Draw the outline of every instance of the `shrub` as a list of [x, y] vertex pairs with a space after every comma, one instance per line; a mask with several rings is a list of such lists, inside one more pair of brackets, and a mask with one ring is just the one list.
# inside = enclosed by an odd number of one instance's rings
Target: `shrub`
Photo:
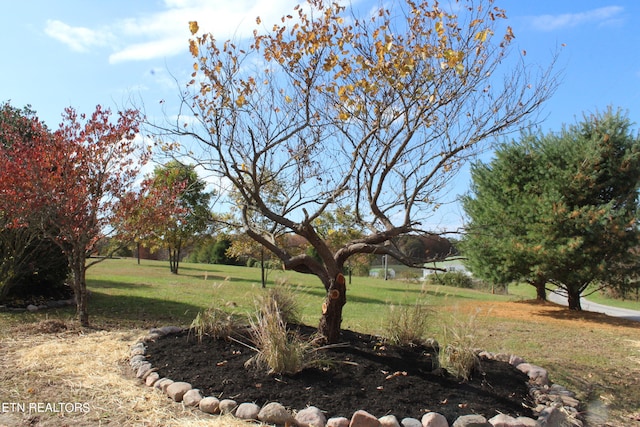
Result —
[[415, 281], [414, 282], [419, 280], [421, 276], [421, 273], [416, 270], [402, 270], [404, 271], [400, 271], [399, 276], [401, 280], [411, 281]]
[[241, 329], [243, 325], [237, 315], [229, 313], [222, 309], [217, 307], [211, 307], [198, 313], [195, 318], [191, 323], [189, 333], [193, 332], [201, 344], [204, 336], [210, 336], [214, 338], [225, 338], [232, 336]]
[[356, 276], [366, 277], [369, 276], [370, 270], [370, 266], [366, 264], [362, 263], [358, 263], [352, 267], [352, 274]]
[[398, 305], [400, 306], [391, 305], [386, 323], [384, 327], [386, 337], [392, 344], [401, 345], [420, 344], [426, 341], [427, 330], [432, 311], [426, 304], [417, 301], [414, 305]]
[[[0, 260], [0, 301], [7, 300], [28, 300], [39, 297], [62, 299], [67, 299], [72, 295], [72, 291], [65, 283], [69, 273], [67, 258], [56, 244], [44, 238], [35, 237], [27, 246], [22, 257], [14, 257], [10, 249], [4, 244], [17, 238], [23, 230], [4, 229], [0, 233], [0, 252], [3, 256]], [[37, 232], [32, 232], [37, 236]]]
[[436, 273], [429, 275], [427, 280], [428, 284], [433, 285], [439, 285], [450, 286], [460, 288], [466, 288], [470, 289], [473, 288], [473, 281], [471, 277], [464, 273], [460, 272], [449, 272], [445, 273]]
[[286, 284], [285, 280], [276, 286], [267, 290], [267, 291], [256, 298], [256, 305], [259, 312], [268, 315], [276, 310], [285, 324], [294, 323], [299, 323], [300, 319], [300, 311], [294, 291], [292, 287]]

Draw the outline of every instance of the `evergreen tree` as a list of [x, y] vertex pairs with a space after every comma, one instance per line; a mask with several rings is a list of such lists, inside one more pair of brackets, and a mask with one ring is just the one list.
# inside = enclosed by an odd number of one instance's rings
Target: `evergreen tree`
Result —
[[470, 220], [463, 246], [464, 253], [469, 259], [469, 265], [475, 275], [496, 283], [524, 280], [536, 287], [538, 298], [545, 299], [545, 284], [551, 283], [566, 291], [570, 309], [581, 309], [580, 297], [590, 283], [606, 284], [620, 265], [628, 265], [632, 250], [638, 243], [636, 220], [638, 212], [638, 190], [640, 182], [640, 140], [637, 134], [632, 134], [629, 118], [610, 109], [603, 114], [592, 115], [576, 125], [565, 127], [558, 133], [540, 134], [523, 134], [521, 140], [503, 144], [496, 150], [496, 156], [489, 164], [477, 163], [472, 166], [472, 189], [463, 199], [463, 207]]

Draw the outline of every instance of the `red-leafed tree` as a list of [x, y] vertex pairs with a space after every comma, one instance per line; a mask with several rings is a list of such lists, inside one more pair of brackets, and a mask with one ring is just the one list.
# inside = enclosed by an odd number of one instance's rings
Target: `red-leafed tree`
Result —
[[[23, 293], [38, 292], [61, 286], [67, 275], [66, 260], [58, 248], [44, 236], [39, 227], [27, 226], [13, 227], [13, 219], [6, 214], [8, 208], [3, 205], [5, 198], [0, 196], [0, 301], [13, 295]], [[36, 135], [43, 136], [50, 134], [47, 127], [40, 121], [33, 110], [28, 106], [22, 109], [13, 108], [8, 102], [0, 105], [0, 147], [4, 148], [12, 145], [14, 140], [33, 139]]]
[[85, 326], [89, 324], [86, 281], [86, 269], [100, 260], [87, 261], [96, 250], [97, 243], [108, 234], [111, 222], [123, 212], [115, 209], [120, 198], [133, 188], [141, 168], [148, 159], [148, 151], [141, 150], [136, 138], [140, 119], [139, 113], [134, 110], [119, 111], [117, 120], [113, 123], [111, 111], [98, 106], [92, 116], [78, 115], [72, 107], [65, 110], [59, 129], [52, 133], [37, 134], [30, 138], [15, 138], [12, 143], [2, 148], [1, 160], [4, 165], [0, 173], [0, 194], [5, 212], [11, 219], [14, 226], [29, 224], [39, 226], [45, 235], [60, 246], [68, 261], [72, 277], [71, 284], [76, 298], [78, 320]]

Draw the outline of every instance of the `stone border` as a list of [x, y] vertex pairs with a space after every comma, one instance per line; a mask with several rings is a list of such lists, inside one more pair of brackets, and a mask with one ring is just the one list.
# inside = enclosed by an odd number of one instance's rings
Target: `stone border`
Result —
[[186, 328], [172, 326], [152, 329], [130, 347], [129, 363], [137, 379], [143, 381], [145, 385], [160, 390], [175, 402], [198, 409], [205, 413], [217, 415], [231, 414], [242, 420], [255, 421], [280, 426], [321, 427], [493, 427], [560, 427], [567, 426], [584, 427], [578, 411], [580, 404], [574, 393], [557, 384], [552, 384], [549, 380], [547, 371], [543, 368], [526, 362], [520, 357], [502, 353], [496, 354], [484, 351], [478, 352], [480, 358], [510, 363], [529, 377], [529, 394], [537, 406], [532, 409], [537, 418], [521, 417], [516, 418], [503, 414], [499, 414], [488, 420], [480, 415], [466, 415], [460, 417], [450, 426], [443, 415], [433, 412], [425, 413], [420, 420], [413, 418], [405, 418], [399, 421], [393, 414], [378, 418], [363, 410], [356, 411], [350, 419], [343, 417], [326, 418], [321, 410], [312, 406], [296, 411], [290, 411], [278, 402], [271, 402], [262, 407], [250, 402], [239, 402], [229, 399], [219, 399], [211, 396], [203, 397], [198, 389], [185, 382], [175, 382], [168, 378], [161, 378], [146, 357], [146, 343], [167, 335], [185, 332]]
[[70, 306], [75, 305], [75, 298], [72, 298], [64, 300], [50, 300], [45, 302], [47, 303], [40, 305], [29, 304], [24, 307], [9, 307], [6, 305], [0, 305], [0, 311], [7, 312], [26, 312], [24, 311], [34, 312], [42, 310], [57, 308], [61, 308]]

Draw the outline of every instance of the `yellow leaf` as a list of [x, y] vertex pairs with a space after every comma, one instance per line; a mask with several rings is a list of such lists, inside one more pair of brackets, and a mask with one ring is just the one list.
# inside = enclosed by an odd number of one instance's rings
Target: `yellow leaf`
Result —
[[348, 119], [349, 118], [349, 114], [343, 111], [344, 112], [340, 112], [339, 117], [339, 119], [344, 121]]
[[189, 28], [192, 35], [193, 35], [198, 32], [199, 28], [197, 21], [189, 21]]
[[287, 94], [287, 96], [285, 96], [285, 101], [288, 103], [292, 102], [291, 96], [290, 98]]
[[261, 19], [258, 15], [258, 17], [256, 17], [256, 24], [260, 25], [261, 23]]
[[479, 41], [483, 43], [485, 42], [489, 34], [491, 34], [490, 30], [488, 29], [486, 29], [477, 33], [476, 34], [474, 38]]
[[189, 40], [189, 50], [193, 57], [197, 57], [199, 53], [199, 51], [198, 44], [193, 40]]
[[245, 103], [246, 101], [243, 95], [239, 95], [236, 100], [235, 102], [238, 107], [242, 107]]

